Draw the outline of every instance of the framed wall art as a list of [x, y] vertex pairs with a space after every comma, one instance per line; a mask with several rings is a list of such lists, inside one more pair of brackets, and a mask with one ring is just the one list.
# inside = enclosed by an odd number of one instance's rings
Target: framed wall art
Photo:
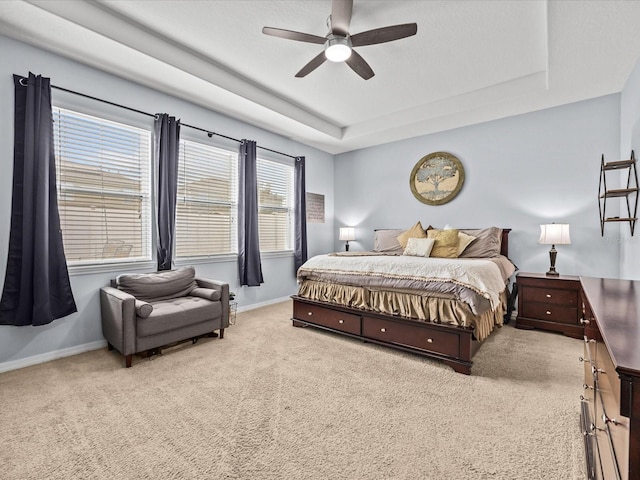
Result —
[[460, 191], [463, 185], [465, 177], [464, 169], [458, 158], [451, 154], [446, 152], [435, 152], [425, 156], [419, 160], [412, 170], [410, 177], [410, 187], [413, 194], [417, 199], [423, 203], [430, 205], [442, 205], [454, 199]]

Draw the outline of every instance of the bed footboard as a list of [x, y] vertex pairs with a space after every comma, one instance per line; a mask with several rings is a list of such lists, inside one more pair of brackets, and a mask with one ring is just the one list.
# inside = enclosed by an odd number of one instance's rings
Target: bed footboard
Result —
[[375, 343], [441, 360], [457, 372], [469, 375], [471, 373], [472, 357], [480, 344], [473, 339], [473, 329], [462, 327], [418, 321], [380, 313], [364, 311], [338, 305], [319, 302], [293, 295], [293, 314], [292, 321], [294, 326], [310, 326]]

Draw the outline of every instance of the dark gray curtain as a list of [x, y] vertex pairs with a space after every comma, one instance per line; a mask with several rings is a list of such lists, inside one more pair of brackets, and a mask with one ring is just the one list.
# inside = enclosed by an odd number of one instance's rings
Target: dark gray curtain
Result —
[[13, 189], [8, 258], [4, 286], [0, 303], [0, 325], [43, 325], [77, 311], [69, 280], [58, 211], [50, 79], [29, 73], [27, 80], [14, 74], [15, 100]]
[[294, 230], [295, 239], [294, 252], [294, 264], [296, 273], [299, 268], [307, 259], [307, 241], [306, 218], [306, 199], [305, 176], [305, 157], [296, 157], [294, 170], [295, 174], [295, 223]]
[[158, 114], [155, 119], [154, 132], [154, 158], [156, 163], [158, 207], [157, 212], [157, 256], [158, 270], [170, 270], [172, 267], [176, 209], [179, 141], [180, 131], [180, 121], [167, 114]]
[[238, 213], [238, 262], [240, 285], [257, 286], [264, 282], [262, 273], [259, 242], [258, 205], [257, 165], [256, 142], [243, 139], [239, 147], [239, 154], [238, 158], [239, 166]]

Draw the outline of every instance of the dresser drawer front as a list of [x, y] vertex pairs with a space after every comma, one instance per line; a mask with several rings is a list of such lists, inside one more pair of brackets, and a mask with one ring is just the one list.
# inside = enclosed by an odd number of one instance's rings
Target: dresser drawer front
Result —
[[525, 302], [538, 302], [548, 304], [563, 305], [577, 308], [578, 304], [578, 291], [545, 288], [527, 286], [522, 293]]
[[342, 312], [300, 302], [294, 302], [294, 318], [344, 332], [359, 335], [361, 334], [361, 316]]
[[578, 309], [574, 307], [570, 307], [555, 305], [524, 302], [522, 316], [541, 320], [545, 320], [572, 325], [579, 325], [578, 318]]
[[601, 400], [603, 413], [610, 419], [614, 421], [608, 423], [608, 432], [613, 450], [612, 457], [616, 462], [616, 466], [621, 473], [621, 478], [626, 479], [629, 459], [629, 419], [620, 414], [620, 381], [606, 348], [602, 342], [597, 342], [597, 367], [603, 371], [598, 374], [598, 393]]
[[428, 328], [418, 328], [397, 322], [393, 322], [365, 316], [362, 320], [363, 336], [373, 339], [404, 346], [410, 347], [459, 358], [460, 354], [460, 337], [454, 333], [450, 333]]

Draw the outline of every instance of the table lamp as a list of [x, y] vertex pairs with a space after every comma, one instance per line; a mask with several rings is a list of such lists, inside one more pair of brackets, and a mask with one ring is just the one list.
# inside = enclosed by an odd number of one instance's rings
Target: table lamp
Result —
[[355, 240], [355, 228], [353, 227], [340, 227], [339, 240], [346, 241], [345, 247], [345, 251], [349, 251], [349, 241]]
[[551, 224], [540, 225], [541, 233], [538, 242], [540, 244], [552, 245], [551, 249], [549, 253], [550, 259], [550, 268], [546, 275], [549, 276], [559, 276], [559, 273], [555, 270], [555, 265], [557, 253], [555, 245], [571, 244], [569, 224], [557, 224], [553, 223]]

